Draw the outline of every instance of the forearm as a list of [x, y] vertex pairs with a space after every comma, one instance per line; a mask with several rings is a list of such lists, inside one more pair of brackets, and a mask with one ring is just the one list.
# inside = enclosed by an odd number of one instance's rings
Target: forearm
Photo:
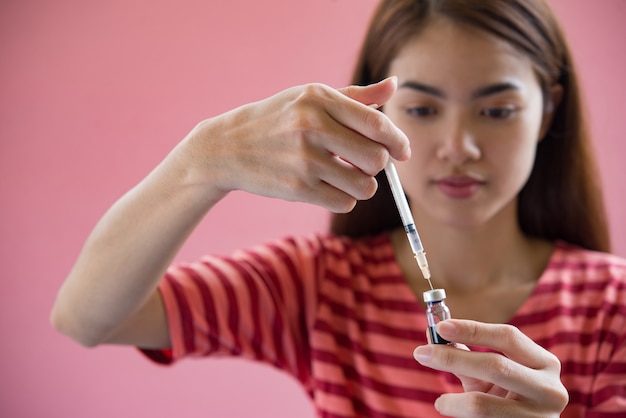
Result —
[[52, 313], [52, 321], [56, 328], [85, 345], [94, 345], [103, 341], [139, 309], [153, 292], [168, 266], [186, 239], [206, 213], [225, 193], [207, 185], [207, 179], [197, 175], [193, 162], [189, 160], [188, 140], [184, 140], [152, 173], [114, 204], [98, 223], [86, 242], [73, 268], [60, 291]]
[[[350, 211], [359, 199], [369, 199], [376, 189], [375, 175], [385, 167], [389, 156], [406, 160], [410, 154], [407, 137], [383, 114], [363, 104], [385, 103], [396, 89], [395, 78], [371, 86], [347, 88], [342, 92], [317, 84], [291, 88], [259, 102], [243, 106], [199, 124], [148, 177], [116, 203], [103, 217], [90, 236], [60, 292], [52, 314], [52, 322], [57, 329], [86, 345], [112, 341], [130, 344], [141, 342], [158, 345], [167, 340], [162, 303], [155, 293], [156, 286], [181, 245], [210, 208], [231, 190], [240, 190], [263, 196], [314, 204], [336, 211]], [[152, 334], [134, 338], [151, 327], [156, 331]]]

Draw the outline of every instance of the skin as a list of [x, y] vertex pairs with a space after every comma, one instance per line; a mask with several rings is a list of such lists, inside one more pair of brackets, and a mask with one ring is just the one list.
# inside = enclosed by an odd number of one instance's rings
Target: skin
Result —
[[108, 343], [135, 345], [148, 348], [167, 348], [170, 343], [163, 305], [156, 287], [182, 244], [210, 209], [232, 190], [242, 190], [264, 196], [311, 203], [339, 212], [351, 210], [358, 199], [367, 199], [374, 194], [377, 186], [374, 175], [383, 169], [390, 156], [404, 161], [411, 156], [408, 139], [385, 115], [365, 104], [386, 102], [396, 90], [396, 80], [392, 78], [371, 86], [361, 87], [353, 86], [338, 90], [318, 84], [294, 87], [264, 100], [244, 106], [198, 124], [149, 175], [112, 206], [98, 223], [88, 238], [76, 262], [61, 288], [51, 314], [51, 322], [56, 329], [86, 346]]
[[[428, 367], [455, 373], [462, 381], [466, 393], [441, 395], [435, 405], [442, 414], [452, 416], [558, 416], [567, 403], [567, 393], [559, 380], [560, 362], [513, 327], [503, 324], [528, 294], [541, 273], [552, 249], [551, 244], [529, 239], [520, 232], [515, 219], [515, 198], [531, 168], [535, 147], [549, 121], [529, 62], [506, 46], [482, 34], [444, 21], [429, 26], [416, 38], [410, 40], [391, 65], [390, 74], [398, 76], [370, 86], [336, 89], [316, 84], [295, 87], [199, 123], [147, 177], [115, 203], [94, 228], [63, 285], [51, 313], [51, 322], [58, 330], [86, 346], [115, 343], [151, 348], [168, 348], [170, 344], [164, 308], [156, 288], [165, 271], [188, 236], [211, 208], [232, 190], [242, 190], [264, 196], [316, 204], [338, 213], [351, 210], [357, 200], [370, 198], [376, 190], [374, 175], [382, 170], [390, 157], [395, 159], [428, 253], [435, 284], [446, 289], [454, 316], [471, 320], [452, 320], [439, 324], [439, 333], [451, 342], [492, 348], [502, 354], [472, 352], [447, 346], [417, 347], [414, 358]], [[460, 173], [470, 174], [484, 181], [471, 198], [450, 199], [431, 180]], [[402, 231], [393, 231], [392, 239], [400, 266], [417, 296], [425, 289]], [[483, 109], [505, 107], [514, 102], [519, 108], [514, 118], [503, 121], [483, 116]], [[437, 114], [423, 118], [406, 114], [407, 104], [437, 108]], [[477, 90], [505, 82], [518, 88], [475, 98]], [[421, 82], [439, 90], [439, 98], [416, 90], [405, 82]], [[558, 105], [559, 88], [555, 86], [551, 99]], [[469, 294], [485, 303], [467, 304]], [[384, 113], [372, 108], [371, 104], [384, 105]]]
[[[432, 272], [438, 286], [446, 289], [449, 301], [458, 316], [488, 322], [506, 322], [531, 292], [537, 279], [543, 271], [553, 249], [552, 244], [524, 236], [517, 222], [517, 196], [530, 174], [537, 146], [549, 124], [553, 112], [544, 109], [544, 99], [530, 61], [507, 44], [475, 29], [456, 25], [446, 20], [430, 23], [416, 38], [409, 40], [390, 66], [390, 73], [399, 76], [399, 92], [384, 106], [385, 113], [409, 136], [414, 157], [409, 162], [396, 164], [429, 256]], [[396, 253], [410, 283], [418, 294], [427, 289], [416, 273], [403, 235], [399, 230], [393, 237]], [[439, 183], [451, 179], [468, 179], [473, 182], [471, 194], [462, 198], [449, 196]], [[554, 109], [560, 98], [561, 86], [553, 86], [550, 99]], [[467, 304], [462, 301], [469, 294], [487, 303]]]
[[[560, 363], [554, 356], [537, 345], [512, 326], [492, 324], [506, 322], [529, 295], [544, 268], [553, 249], [550, 243], [523, 236], [517, 221], [517, 196], [531, 172], [537, 144], [544, 135], [552, 114], [543, 106], [544, 98], [530, 61], [507, 44], [482, 32], [444, 20], [436, 20], [409, 41], [390, 65], [390, 73], [399, 78], [398, 92], [384, 105], [384, 112], [409, 137], [413, 154], [409, 161], [396, 165], [428, 254], [435, 287], [445, 287], [453, 316], [477, 321], [449, 320], [439, 325], [440, 335], [456, 344], [488, 347], [504, 354], [476, 353], [442, 345], [428, 345], [415, 349], [415, 359], [426, 366], [455, 373], [461, 380], [466, 393], [442, 395], [434, 405], [444, 415], [459, 417], [482, 416], [558, 416], [567, 403], [567, 394], [559, 379]], [[399, 263], [417, 295], [428, 289], [420, 277], [403, 231], [395, 231], [392, 238]], [[560, 98], [561, 88], [554, 86], [549, 99], [554, 105]], [[440, 184], [453, 182], [452, 192]], [[470, 185], [462, 186], [456, 181], [467, 181]]]

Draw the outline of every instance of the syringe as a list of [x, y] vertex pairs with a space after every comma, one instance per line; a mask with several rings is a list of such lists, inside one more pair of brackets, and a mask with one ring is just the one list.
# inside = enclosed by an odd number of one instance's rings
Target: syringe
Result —
[[384, 170], [387, 178], [406, 233], [412, 250], [416, 259], [418, 265], [424, 277], [428, 282], [432, 291], [431, 275], [425, 252], [418, 233], [416, 229], [412, 215], [405, 195], [398, 176], [396, 168], [391, 159], [390, 159]]

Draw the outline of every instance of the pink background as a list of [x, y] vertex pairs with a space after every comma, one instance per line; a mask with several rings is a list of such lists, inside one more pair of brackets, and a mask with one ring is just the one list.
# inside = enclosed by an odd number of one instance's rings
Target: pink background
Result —
[[[267, 96], [291, 85], [316, 81], [339, 87], [347, 84], [358, 47], [375, 0], [248, 0], [226, 1], [173, 0], [155, 1], [3, 0], [0, 4], [0, 189], [2, 196], [0, 224], [0, 262], [4, 271], [0, 284], [0, 415], [4, 417], [170, 417], [238, 416], [245, 417], [313, 417], [304, 393], [291, 378], [266, 367], [238, 360], [185, 361], [172, 368], [155, 367], [130, 348], [106, 347], [87, 350], [52, 331], [47, 319], [56, 293], [91, 228], [113, 201], [139, 180], [201, 119]], [[552, 0], [574, 45], [585, 86], [608, 205], [616, 253], [626, 256], [626, 191], [623, 162], [626, 151], [625, 85], [626, 1]], [[281, 235], [324, 229], [328, 215], [321, 209], [234, 193], [218, 206], [185, 246], [179, 259], [191, 259], [206, 251], [223, 252]]]

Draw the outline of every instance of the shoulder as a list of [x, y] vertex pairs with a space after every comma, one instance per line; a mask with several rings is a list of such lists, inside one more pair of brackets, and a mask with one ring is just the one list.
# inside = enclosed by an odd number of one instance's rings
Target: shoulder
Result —
[[384, 277], [388, 281], [390, 276], [401, 275], [397, 265], [394, 250], [388, 235], [384, 234], [356, 239], [327, 233], [318, 233], [306, 236], [281, 238], [261, 247], [274, 253], [285, 262], [287, 258], [291, 268], [301, 276], [313, 276], [322, 281], [332, 280], [347, 279], [353, 284], [359, 281], [369, 282], [375, 278]]
[[620, 307], [622, 311], [626, 309], [626, 259], [612, 254], [588, 250], [563, 242], [558, 242], [540, 284], [543, 289], [558, 293], [563, 292], [578, 300], [585, 300], [587, 304], [594, 301], [602, 306]]
[[583, 277], [591, 280], [596, 279], [601, 280], [610, 278], [619, 281], [623, 283], [626, 279], [626, 259], [612, 254], [589, 250], [582, 248], [563, 242], [558, 242], [548, 266], [548, 271], [561, 273], [576, 277]]
[[246, 248], [237, 250], [228, 255], [208, 254], [193, 263], [178, 264], [170, 267], [169, 273], [174, 276], [184, 274], [184, 270], [192, 270], [203, 271], [209, 267], [213, 270], [224, 270], [224, 274], [232, 270], [276, 271], [292, 276], [312, 275], [316, 276], [323, 275], [326, 271], [365, 269], [369, 266], [392, 262], [395, 258], [392, 245], [387, 235], [357, 239], [326, 233], [313, 233], [308, 235], [296, 236], [285, 236]]
[[252, 254], [285, 254], [300, 258], [321, 257], [341, 259], [357, 259], [361, 262], [371, 260], [394, 257], [393, 248], [387, 235], [374, 236], [357, 239], [326, 233], [316, 233], [302, 236], [287, 236], [247, 249], [234, 252], [233, 257], [248, 257]]
[[521, 325], [529, 336], [563, 358], [569, 358], [577, 344], [572, 344], [573, 341], [580, 341], [580, 349], [587, 347], [591, 344], [607, 344], [611, 347], [607, 352], [613, 353], [615, 349], [626, 337], [626, 259], [615, 255], [588, 250], [563, 242], [558, 242], [552, 256], [530, 299], [516, 319], [516, 323]]

